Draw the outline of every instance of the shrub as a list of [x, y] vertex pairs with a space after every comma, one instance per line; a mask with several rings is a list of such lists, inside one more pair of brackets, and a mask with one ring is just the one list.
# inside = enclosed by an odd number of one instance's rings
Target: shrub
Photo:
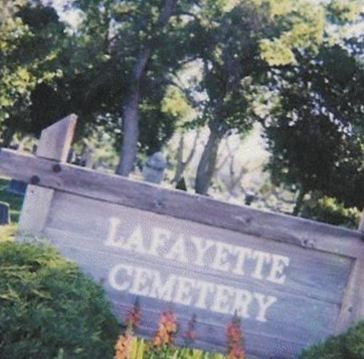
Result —
[[44, 245], [24, 244], [3, 241], [0, 245], [0, 358], [5, 359], [39, 359], [102, 358], [113, 358], [113, 348], [118, 332], [118, 325], [103, 294], [102, 289], [79, 271], [76, 266], [65, 260], [52, 249]]
[[350, 228], [356, 229], [358, 226], [360, 218], [360, 211], [356, 208], [346, 208], [342, 203], [338, 202], [335, 198], [327, 197], [323, 197], [319, 199], [314, 198], [306, 202], [303, 207], [301, 213], [302, 217], [309, 218], [313, 220], [329, 223], [334, 225], [338, 225]]
[[322, 343], [305, 350], [303, 352], [299, 358], [302, 359], [364, 359], [364, 322], [362, 322], [352, 328], [344, 334], [336, 337], [330, 337], [329, 339]]

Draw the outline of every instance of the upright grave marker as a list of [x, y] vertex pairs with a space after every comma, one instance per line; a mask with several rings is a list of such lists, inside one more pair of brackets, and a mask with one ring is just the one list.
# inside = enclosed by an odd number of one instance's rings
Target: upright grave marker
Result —
[[[30, 198], [22, 213], [22, 230], [33, 234], [45, 236], [63, 255], [79, 264], [83, 270], [101, 282], [118, 316], [122, 318], [138, 297], [141, 309], [140, 334], [148, 337], [154, 333], [161, 310], [169, 308], [174, 311], [181, 326], [177, 342], [181, 344], [190, 319], [195, 316], [196, 339], [192, 345], [201, 349], [225, 351], [225, 326], [235, 312], [241, 317], [249, 356], [261, 358], [293, 358], [305, 347], [321, 340], [332, 334], [341, 332], [364, 316], [364, 252], [363, 233], [296, 218], [236, 206], [208, 198], [165, 189], [150, 184], [132, 181], [118, 176], [103, 174], [39, 156], [28, 156], [9, 150], [0, 150], [0, 171], [14, 178], [33, 183], [37, 191], [51, 191], [51, 195], [37, 197], [36, 202]], [[64, 151], [69, 147], [73, 123], [65, 125], [67, 144]]]
[[4, 202], [0, 202], [0, 226], [2, 225], [6, 225], [10, 223], [10, 215], [9, 204]]

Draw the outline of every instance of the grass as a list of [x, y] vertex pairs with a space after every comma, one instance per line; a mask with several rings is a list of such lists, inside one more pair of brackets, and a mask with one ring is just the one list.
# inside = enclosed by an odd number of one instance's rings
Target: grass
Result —
[[7, 225], [0, 226], [0, 241], [11, 240], [14, 238], [17, 227], [17, 222], [18, 224], [22, 204], [23, 200], [23, 197], [12, 194], [7, 192], [7, 188], [10, 181], [4, 178], [0, 178], [0, 202], [4, 202], [9, 204], [10, 212], [11, 224]]

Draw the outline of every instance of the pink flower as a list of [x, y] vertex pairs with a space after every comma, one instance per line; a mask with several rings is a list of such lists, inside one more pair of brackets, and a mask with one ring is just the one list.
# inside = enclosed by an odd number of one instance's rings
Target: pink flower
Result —
[[243, 343], [243, 337], [240, 326], [240, 320], [236, 314], [235, 314], [231, 321], [227, 325], [225, 329], [227, 344], [228, 353], [227, 354], [227, 359], [245, 359], [245, 353]]
[[131, 310], [128, 311], [126, 315], [125, 321], [127, 325], [127, 327], [131, 329], [133, 331], [137, 328], [140, 323], [140, 307], [138, 299], [137, 298]]
[[195, 341], [197, 336], [196, 335], [195, 328], [196, 320], [196, 316], [194, 313], [192, 317], [188, 322], [187, 325], [187, 330], [183, 333], [183, 337], [186, 345], [190, 345], [193, 341]]
[[176, 318], [174, 314], [171, 310], [167, 310], [161, 314], [157, 330], [152, 340], [153, 347], [160, 347], [164, 345], [171, 345], [173, 342], [173, 338], [177, 331], [177, 325]]

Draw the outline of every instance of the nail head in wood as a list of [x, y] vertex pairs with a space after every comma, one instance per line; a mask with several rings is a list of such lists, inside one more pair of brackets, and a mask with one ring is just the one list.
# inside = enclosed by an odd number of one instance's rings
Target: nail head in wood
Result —
[[32, 176], [30, 180], [30, 182], [32, 185], [36, 185], [40, 183], [40, 178], [37, 176]]
[[57, 173], [61, 172], [62, 169], [60, 165], [58, 164], [54, 164], [52, 168], [53, 172]]

